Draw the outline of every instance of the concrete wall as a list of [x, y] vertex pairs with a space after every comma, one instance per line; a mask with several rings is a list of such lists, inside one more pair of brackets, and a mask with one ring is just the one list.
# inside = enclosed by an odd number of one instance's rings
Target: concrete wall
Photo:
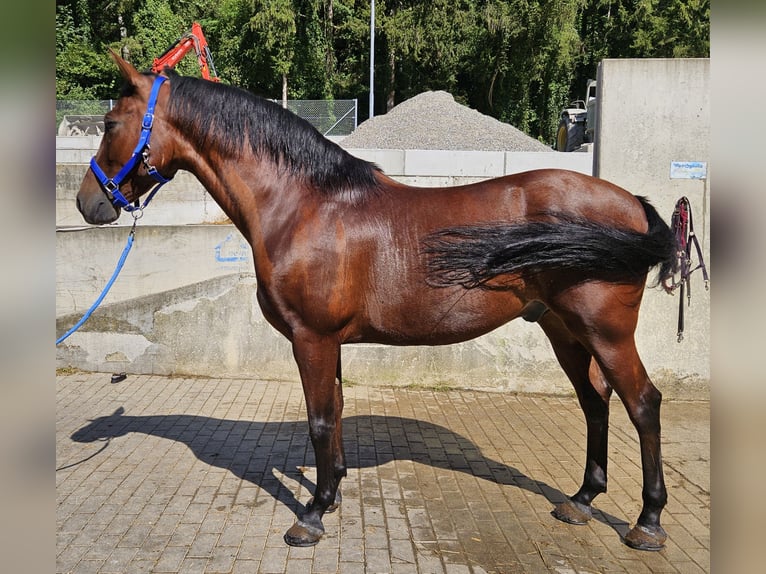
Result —
[[[104, 303], [88, 322], [57, 349], [58, 365], [93, 370], [214, 376], [244, 376], [298, 380], [289, 344], [264, 321], [256, 302], [251, 253], [242, 238], [192, 176], [180, 173], [156, 198], [140, 223], [135, 244], [123, 271]], [[473, 341], [445, 347], [388, 347], [377, 345], [351, 345], [343, 347], [344, 375], [351, 382], [363, 384], [443, 384], [511, 391], [570, 393], [570, 387], [538, 326], [518, 320]], [[98, 140], [75, 142], [73, 138], [57, 138], [57, 333], [62, 334], [91, 305], [112, 272], [127, 237], [131, 216], [125, 213], [118, 224], [101, 228], [86, 227], [74, 207], [74, 196]], [[356, 155], [377, 163], [392, 177], [412, 185], [432, 186], [461, 184], [538, 167], [559, 167], [591, 174], [594, 157], [589, 153], [426, 152], [419, 150], [351, 150]], [[639, 333], [639, 346], [651, 375], [666, 396], [693, 397], [707, 394], [709, 378], [707, 355], [709, 334], [697, 317], [708, 296], [697, 288], [686, 341], [679, 347], [675, 342], [676, 298], [648, 291]], [[654, 133], [639, 145], [607, 144], [614, 137], [604, 121], [603, 146], [616, 146], [636, 159], [644, 148], [661, 145]], [[612, 172], [609, 178], [636, 192], [655, 198], [661, 187], [652, 183], [652, 192]], [[668, 219], [679, 188], [669, 189], [666, 204], [654, 201]], [[604, 152], [599, 157], [601, 170], [609, 170], [614, 160]], [[684, 130], [675, 126], [671, 132], [680, 138]], [[636, 170], [657, 170], [656, 166], [640, 167], [636, 162]], [[662, 99], [668, 95], [653, 91], [653, 98]], [[665, 80], [654, 78], [650, 83], [665, 85]], [[610, 118], [609, 106], [604, 105], [604, 118]], [[625, 122], [624, 115], [607, 120]], [[697, 349], [702, 358], [689, 352], [690, 347]]]
[[[599, 121], [594, 149], [594, 175], [613, 182], [639, 195], [646, 195], [669, 222], [676, 200], [685, 195], [691, 202], [696, 233], [703, 247], [705, 260], [710, 271], [710, 194], [713, 169], [710, 150], [710, 59], [629, 59], [625, 60], [604, 60], [599, 67], [598, 82]], [[701, 271], [693, 274], [691, 306], [686, 308], [686, 328], [683, 342], [677, 344], [674, 339], [678, 314], [678, 296], [670, 297], [660, 291], [648, 291], [644, 299], [637, 336], [640, 351], [647, 359], [646, 363], [681, 378], [710, 379], [710, 293], [705, 291]], [[702, 179], [684, 177], [699, 174], [687, 168], [691, 162], [705, 164], [707, 175]]]

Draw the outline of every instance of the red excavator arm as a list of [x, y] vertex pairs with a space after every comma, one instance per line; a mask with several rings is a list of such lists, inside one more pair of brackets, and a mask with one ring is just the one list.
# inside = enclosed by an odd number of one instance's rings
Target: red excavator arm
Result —
[[190, 31], [183, 35], [160, 56], [154, 59], [152, 67], [152, 72], [159, 73], [166, 67], [173, 68], [190, 50], [194, 50], [201, 70], [202, 78], [216, 82], [219, 81], [208, 46], [207, 41], [198, 22], [194, 22]]

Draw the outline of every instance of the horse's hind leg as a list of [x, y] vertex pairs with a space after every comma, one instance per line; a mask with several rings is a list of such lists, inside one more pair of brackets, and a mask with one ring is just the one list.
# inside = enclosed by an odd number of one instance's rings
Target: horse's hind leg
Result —
[[643, 480], [642, 498], [643, 506], [635, 527], [625, 536], [624, 540], [627, 545], [640, 550], [662, 550], [667, 536], [660, 524], [660, 515], [667, 502], [667, 496], [662, 465], [660, 437], [660, 417], [661, 393], [651, 382], [640, 359], [632, 337], [621, 345], [607, 346], [607, 350], [598, 353], [599, 365], [626, 407], [630, 419], [638, 433], [640, 446]]
[[573, 385], [586, 419], [587, 435], [586, 461], [582, 486], [570, 499], [558, 505], [551, 513], [555, 518], [571, 524], [583, 524], [592, 518], [592, 500], [607, 489], [607, 457], [609, 402], [612, 390], [604, 379], [590, 352], [574, 337], [556, 315], [547, 312], [539, 322], [550, 341], [557, 359]]
[[660, 442], [660, 415], [661, 393], [650, 381], [635, 345], [634, 334], [637, 323], [639, 305], [643, 291], [643, 283], [634, 285], [621, 285], [597, 283], [586, 283], [568, 294], [567, 305], [559, 301], [558, 313], [571, 332], [578, 333], [584, 345], [592, 354], [604, 378], [621, 399], [638, 434], [640, 447], [643, 479], [642, 499], [643, 507], [635, 526], [624, 538], [625, 543], [634, 548], [645, 550], [661, 550], [667, 537], [660, 524], [660, 515], [667, 501], [662, 465]]

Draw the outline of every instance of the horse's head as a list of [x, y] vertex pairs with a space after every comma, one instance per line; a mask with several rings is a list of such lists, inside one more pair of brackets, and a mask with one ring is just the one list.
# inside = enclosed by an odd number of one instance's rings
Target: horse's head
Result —
[[167, 181], [178, 170], [170, 164], [171, 139], [167, 122], [163, 119], [170, 87], [163, 86], [166, 77], [141, 73], [115, 53], [111, 52], [112, 57], [118, 66], [125, 82], [120, 98], [114, 108], [104, 116], [105, 131], [99, 148], [81, 184], [77, 197], [77, 207], [87, 222], [93, 224], [111, 223], [119, 217], [121, 209], [132, 210], [132, 204], [154, 187]]
[[127, 430], [127, 423], [123, 407], [119, 407], [113, 414], [89, 421], [89, 423], [78, 430], [71, 435], [71, 439], [76, 442], [87, 443], [114, 438], [126, 434]]

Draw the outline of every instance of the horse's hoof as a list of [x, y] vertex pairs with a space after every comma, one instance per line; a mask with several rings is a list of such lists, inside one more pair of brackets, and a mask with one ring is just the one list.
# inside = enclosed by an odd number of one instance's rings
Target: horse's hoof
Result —
[[640, 525], [636, 525], [623, 539], [626, 545], [634, 549], [648, 551], [660, 551], [665, 547], [664, 543], [667, 538], [667, 534], [661, 526], [649, 527]]
[[585, 524], [592, 519], [592, 507], [569, 499], [564, 502], [556, 506], [551, 512], [552, 516], [559, 520], [570, 524], [579, 525]]
[[285, 543], [291, 546], [302, 547], [308, 547], [316, 545], [319, 541], [324, 533], [324, 529], [321, 525], [317, 526], [298, 520], [284, 535]]

